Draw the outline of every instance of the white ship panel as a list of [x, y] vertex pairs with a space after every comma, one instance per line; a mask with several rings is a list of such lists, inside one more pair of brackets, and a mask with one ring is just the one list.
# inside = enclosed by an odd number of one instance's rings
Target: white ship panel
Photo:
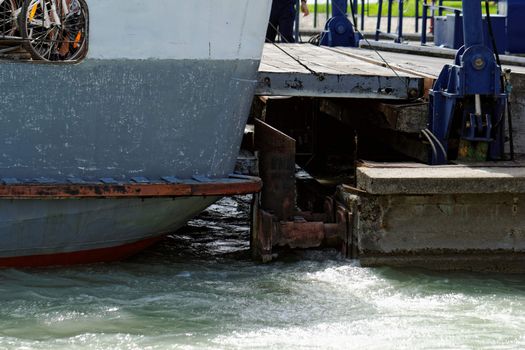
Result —
[[88, 57], [100, 59], [205, 59], [209, 60], [252, 59], [260, 59], [266, 32], [260, 28], [266, 28], [272, 1], [264, 0], [94, 0], [89, 0], [90, 20], [90, 43]]

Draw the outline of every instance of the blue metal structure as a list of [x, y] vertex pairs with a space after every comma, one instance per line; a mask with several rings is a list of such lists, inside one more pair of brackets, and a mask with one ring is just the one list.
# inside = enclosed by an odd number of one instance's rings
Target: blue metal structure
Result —
[[510, 53], [525, 53], [525, 40], [523, 39], [525, 36], [525, 27], [523, 24], [525, 17], [525, 0], [500, 0], [498, 3], [498, 12], [506, 17], [507, 41], [506, 51]]
[[501, 68], [497, 63], [493, 51], [483, 44], [483, 35], [481, 7], [479, 1], [463, 1], [463, 18], [464, 46], [457, 52], [454, 65], [446, 65], [443, 69], [430, 93], [429, 124], [432, 148], [431, 164], [447, 164], [449, 153], [449, 139], [459, 139], [458, 157], [468, 159], [467, 152], [461, 152], [462, 147], [473, 150], [473, 153], [484, 153], [485, 158], [491, 160], [498, 160], [503, 158], [504, 148], [504, 118], [507, 96], [504, 91]]
[[348, 20], [347, 16], [348, 0], [332, 0], [332, 16], [326, 24], [325, 29], [320, 38], [320, 45], [333, 47], [336, 46], [347, 46], [357, 47], [361, 38], [360, 34], [355, 32], [352, 23]]
[[[459, 12], [457, 12], [453, 15], [451, 14], [444, 16], [435, 17], [434, 26], [434, 45], [455, 49], [460, 49], [463, 45], [463, 27], [462, 22], [463, 18]], [[492, 30], [499, 54], [504, 54], [507, 47], [507, 38], [506, 27], [507, 17], [499, 15], [490, 15], [491, 19], [490, 19]], [[488, 27], [488, 22], [486, 16], [483, 17], [483, 44], [492, 49], [491, 36]], [[523, 40], [519, 40], [521, 43]]]

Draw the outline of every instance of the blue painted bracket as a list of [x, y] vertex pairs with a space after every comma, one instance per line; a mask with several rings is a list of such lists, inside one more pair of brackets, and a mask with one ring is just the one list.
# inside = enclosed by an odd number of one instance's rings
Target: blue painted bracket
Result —
[[352, 24], [347, 17], [347, 12], [348, 0], [332, 0], [332, 16], [325, 26], [325, 29], [321, 35], [320, 41], [320, 45], [333, 47], [337, 46], [352, 47], [357, 47], [359, 44], [359, 40], [362, 39], [361, 35], [355, 32]]
[[503, 89], [501, 68], [497, 65], [494, 54], [489, 48], [483, 45], [481, 7], [478, 1], [463, 1], [464, 46], [457, 52], [454, 64], [445, 66], [441, 72], [433, 88], [430, 92], [429, 117], [429, 128], [432, 133], [439, 141], [442, 147], [433, 147], [430, 163], [434, 165], [446, 164], [448, 160], [449, 140], [452, 135], [459, 134], [459, 138], [467, 141], [488, 143], [487, 160], [499, 160], [503, 158], [504, 152], [504, 118], [507, 95]]

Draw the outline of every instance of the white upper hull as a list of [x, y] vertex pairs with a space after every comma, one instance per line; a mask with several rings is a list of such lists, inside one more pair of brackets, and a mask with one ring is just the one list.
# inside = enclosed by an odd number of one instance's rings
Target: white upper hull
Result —
[[266, 28], [272, 1], [268, 0], [94, 0], [87, 0], [90, 16], [90, 36], [88, 57], [99, 59], [196, 59], [210, 60], [253, 59], [260, 60], [266, 31], [260, 28]]

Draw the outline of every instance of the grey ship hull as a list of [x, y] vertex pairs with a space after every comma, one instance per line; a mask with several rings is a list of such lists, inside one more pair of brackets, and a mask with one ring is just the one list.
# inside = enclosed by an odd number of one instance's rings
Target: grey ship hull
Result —
[[135, 253], [154, 243], [165, 234], [174, 232], [189, 220], [215, 201], [217, 197], [182, 197], [184, 198], [118, 199], [47, 200], [0, 200], [0, 236], [2, 244], [0, 250], [0, 267], [28, 267], [52, 265], [62, 265], [119, 260]]
[[23, 63], [0, 63], [0, 143], [0, 177], [5, 178], [50, 177], [58, 180], [68, 177], [95, 179], [102, 177], [122, 178], [135, 176], [158, 177], [169, 175], [186, 178], [198, 175], [221, 177], [228, 175], [233, 169], [251, 102], [258, 60], [94, 60], [90, 59], [76, 65]]
[[[0, 177], [3, 184], [64, 183], [81, 183], [128, 182], [135, 177], [157, 182], [166, 177], [188, 179], [194, 176], [213, 178], [226, 177], [232, 172], [250, 106], [258, 60], [98, 60], [88, 59], [81, 64], [67, 65], [24, 63], [0, 63], [0, 138], [2, 145], [0, 155]], [[98, 199], [0, 199], [0, 266], [27, 266], [78, 263], [118, 259], [143, 248], [159, 237], [175, 230], [215, 201], [218, 196], [204, 197]]]

